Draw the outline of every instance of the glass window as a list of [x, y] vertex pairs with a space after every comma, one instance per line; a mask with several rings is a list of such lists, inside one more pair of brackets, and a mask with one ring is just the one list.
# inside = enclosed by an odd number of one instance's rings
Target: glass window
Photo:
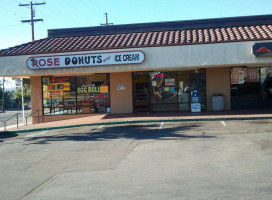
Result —
[[110, 112], [109, 89], [109, 74], [93, 74], [95, 75], [83, 76], [58, 76], [42, 77], [43, 87], [43, 101], [44, 115], [60, 115], [67, 114], [90, 113], [101, 113]]
[[206, 111], [206, 69], [197, 69], [199, 70], [181, 71], [153, 72], [137, 72], [133, 73], [133, 84], [134, 110], [135, 112], [144, 111], [153, 111], [157, 112], [166, 111], [191, 111], [191, 96], [194, 90], [196, 90], [201, 100], [201, 110]]
[[234, 109], [242, 109], [255, 108], [259, 108], [260, 106], [260, 89], [259, 72], [259, 68], [252, 68], [238, 67], [234, 67], [232, 68], [231, 69], [231, 108]]
[[77, 98], [78, 108], [79, 113], [102, 113], [109, 112], [110, 107], [109, 94], [109, 78], [108, 74], [95, 74], [95, 77], [94, 75], [86, 76], [78, 76], [77, 79], [76, 83], [77, 87]]
[[260, 80], [261, 78], [261, 85], [260, 98], [262, 107], [269, 108], [271, 108], [272, 106], [272, 67], [264, 67], [260, 69], [261, 73]]
[[150, 91], [150, 107], [151, 111], [177, 111], [177, 91], [176, 76], [176, 72], [150, 72], [150, 84], [149, 84], [151, 88]]
[[44, 115], [48, 115], [55, 114], [53, 115], [64, 114], [76, 114], [76, 100], [75, 77], [70, 77], [66, 76], [56, 77], [50, 76], [52, 77], [43, 77], [43, 97]]

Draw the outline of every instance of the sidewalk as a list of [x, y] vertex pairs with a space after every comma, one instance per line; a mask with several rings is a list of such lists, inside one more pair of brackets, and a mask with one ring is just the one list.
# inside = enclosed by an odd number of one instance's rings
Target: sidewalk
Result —
[[193, 113], [189, 112], [183, 113], [172, 112], [158, 113], [143, 113], [121, 114], [103, 114], [91, 115], [88, 117], [83, 117], [81, 119], [79, 114], [78, 117], [80, 118], [66, 120], [43, 123], [33, 125], [23, 126], [19, 126], [19, 129], [11, 127], [7, 127], [7, 131], [17, 133], [31, 132], [38, 131], [57, 129], [85, 126], [103, 125], [112, 124], [140, 123], [165, 122], [171, 122], [194, 121], [211, 121], [234, 120], [249, 120], [268, 119], [272, 119], [272, 110], [241, 110], [239, 111], [210, 112]]

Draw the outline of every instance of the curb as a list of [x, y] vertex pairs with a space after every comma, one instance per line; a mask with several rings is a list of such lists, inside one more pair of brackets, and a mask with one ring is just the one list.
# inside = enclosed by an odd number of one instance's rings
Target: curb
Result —
[[143, 123], [162, 122], [176, 122], [205, 121], [226, 121], [245, 120], [257, 120], [272, 119], [272, 115], [271, 117], [266, 116], [268, 117], [234, 117], [226, 118], [228, 117], [212, 118], [191, 118], [193, 119], [186, 118], [180, 119], [176, 118], [168, 119], [153, 119], [147, 120], [149, 119], [141, 120], [123, 120], [107, 122], [102, 122], [85, 124], [69, 125], [65, 126], [47, 127], [41, 128], [25, 129], [21, 130], [5, 131], [0, 132], [0, 136], [1, 134], [16, 133], [14, 134], [21, 133], [36, 132], [40, 131], [51, 130], [63, 129], [68, 128], [72, 128], [88, 126], [107, 125], [127, 124], [139, 123]]

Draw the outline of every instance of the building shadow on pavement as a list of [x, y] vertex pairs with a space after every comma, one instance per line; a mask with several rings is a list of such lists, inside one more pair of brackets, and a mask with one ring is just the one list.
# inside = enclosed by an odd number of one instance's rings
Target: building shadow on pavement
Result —
[[135, 119], [140, 118], [151, 118], [149, 119], [156, 118], [161, 118], [168, 117], [166, 118], [176, 117], [181, 117], [200, 116], [210, 116], [208, 117], [217, 116], [231, 116], [244, 115], [248, 116], [253, 115], [257, 115], [272, 114], [272, 109], [253, 109], [249, 110], [244, 109], [240, 110], [222, 111], [204, 111], [199, 113], [187, 112], [152, 112], [148, 113], [142, 112], [138, 113], [118, 114], [108, 114], [103, 117], [103, 119], [124, 119], [131, 118]]
[[3, 142], [5, 138], [6, 139], [11, 138], [18, 136], [18, 134], [11, 132], [0, 132], [0, 142]]
[[[100, 129], [91, 130], [88, 132], [83, 133], [77, 132], [69, 133], [65, 134], [34, 137], [26, 139], [34, 144], [46, 144], [51, 142], [64, 141], [103, 141], [119, 139], [125, 138], [123, 139], [146, 140], [171, 140], [180, 139], [187, 140], [185, 139], [206, 138], [217, 138], [214, 136], [210, 136], [201, 131], [198, 125], [193, 125], [177, 126], [170, 128], [158, 129], [158, 125], [149, 124], [149, 125], [136, 124], [132, 125], [120, 125], [116, 126], [104, 127]], [[196, 129], [193, 133], [188, 131]]]

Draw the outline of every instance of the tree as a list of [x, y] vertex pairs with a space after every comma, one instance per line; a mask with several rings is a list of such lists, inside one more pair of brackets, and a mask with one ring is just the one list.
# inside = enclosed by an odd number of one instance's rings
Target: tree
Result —
[[[8, 106], [8, 104], [12, 96], [12, 92], [10, 91], [5, 90], [4, 95], [4, 107], [7, 108]], [[2, 92], [3, 94], [2, 90], [3, 90], [1, 86], [0, 90], [1, 104], [0, 104], [2, 108]]]
[[[23, 79], [23, 87], [24, 97], [24, 101], [25, 103], [29, 103], [31, 98], [30, 82], [30, 80], [28, 79]], [[14, 93], [14, 98], [16, 99], [16, 103], [20, 104], [21, 106], [22, 102], [22, 97], [21, 88], [18, 88]]]
[[[9, 101], [12, 96], [12, 92], [10, 91], [5, 90], [5, 87], [4, 89], [4, 108], [7, 108], [8, 106]], [[3, 95], [3, 81], [5, 81], [4, 83], [8, 83], [6, 82], [8, 81], [1, 78], [0, 87], [0, 98], [1, 102], [0, 104], [2, 108], [2, 104], [3, 98], [2, 100]]]

